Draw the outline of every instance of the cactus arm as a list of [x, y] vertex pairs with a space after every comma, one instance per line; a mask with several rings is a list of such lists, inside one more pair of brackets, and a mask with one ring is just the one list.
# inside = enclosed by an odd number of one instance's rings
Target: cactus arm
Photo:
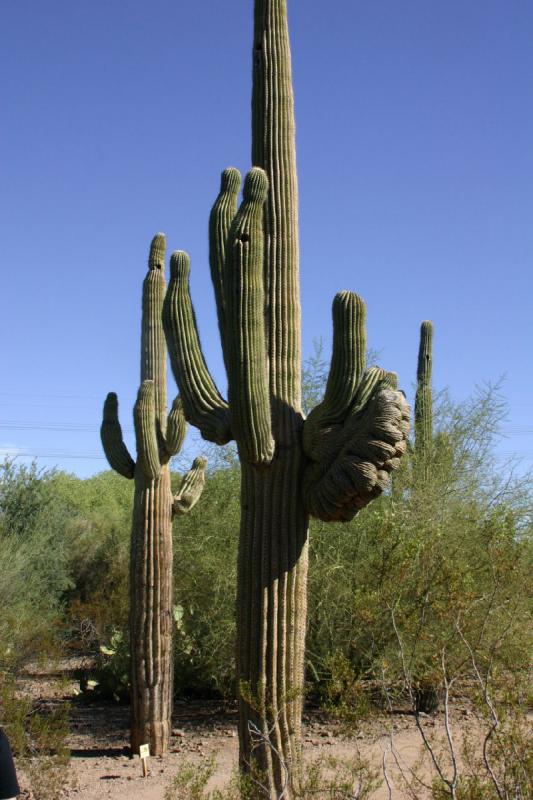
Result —
[[208, 370], [201, 348], [194, 311], [190, 295], [189, 286], [190, 259], [184, 251], [175, 251], [171, 257], [171, 277], [163, 308], [163, 321], [171, 363], [174, 375], [179, 388], [186, 419], [199, 429], [204, 438], [219, 444], [225, 444], [232, 438], [229, 420], [228, 406], [221, 396]]
[[432, 394], [431, 384], [432, 374], [432, 351], [433, 325], [429, 320], [421, 323], [417, 373], [417, 387], [415, 399], [415, 451], [418, 455], [429, 454], [431, 447], [433, 435]]
[[325, 418], [332, 421], [344, 415], [347, 407], [351, 404], [357, 386], [365, 367], [367, 341], [366, 332], [366, 307], [362, 298], [356, 294], [348, 291], [342, 291], [335, 296], [332, 309], [333, 323], [333, 343], [331, 364], [323, 404], [323, 413]]
[[167, 413], [166, 380], [167, 361], [166, 344], [162, 321], [162, 313], [163, 303], [166, 292], [165, 269], [165, 259], [166, 241], [164, 233], [157, 233], [151, 242], [148, 260], [148, 271], [143, 283], [142, 303], [141, 351], [140, 383], [150, 379], [154, 384], [154, 405], [158, 431], [164, 435]]
[[312, 449], [312, 442], [317, 435], [320, 428], [343, 421], [352, 405], [357, 386], [365, 367], [367, 339], [366, 334], [366, 307], [364, 301], [354, 293], [345, 291], [337, 294], [334, 299], [332, 308], [333, 326], [333, 342], [331, 363], [323, 401], [311, 411], [304, 425], [304, 447]]
[[227, 320], [224, 295], [224, 273], [226, 242], [231, 224], [237, 212], [237, 199], [241, 181], [239, 170], [230, 167], [222, 173], [220, 191], [212, 209], [209, 220], [209, 257], [212, 281], [214, 288], [222, 348], [224, 355], [226, 350], [226, 334]]
[[182, 481], [179, 491], [174, 495], [173, 502], [173, 511], [174, 515], [182, 515], [187, 513], [192, 509], [199, 499], [203, 490], [205, 483], [205, 470], [207, 463], [207, 459], [198, 456], [193, 462], [191, 469], [187, 472]]
[[390, 472], [399, 466], [400, 458], [406, 449], [409, 426], [409, 409], [402, 392], [388, 388], [395, 378], [376, 367], [364, 371], [355, 395], [352, 407], [344, 423], [321, 429], [313, 444], [312, 450], [307, 449], [306, 454], [310, 460], [304, 476], [304, 501], [310, 514], [325, 521], [350, 520], [388, 485]]
[[366, 347], [365, 306], [361, 298], [349, 292], [342, 292], [336, 296], [333, 305], [333, 353], [324, 399], [310, 414], [304, 425], [303, 446], [309, 462], [304, 478], [304, 500], [309, 513], [325, 521], [349, 520], [362, 508], [381, 493], [388, 483], [390, 472], [399, 466], [399, 458], [406, 448], [409, 425], [409, 409], [402, 393], [397, 391], [397, 376], [375, 367], [363, 371]]
[[268, 464], [274, 455], [274, 441], [272, 435], [266, 347], [265, 343], [263, 269], [263, 229], [262, 224], [263, 208], [268, 190], [268, 180], [263, 170], [254, 167], [246, 177], [243, 194], [243, 201], [231, 227], [228, 237], [224, 283], [225, 304], [228, 316], [232, 323], [226, 333], [226, 361], [228, 373], [228, 389], [233, 431], [242, 459], [252, 464]]
[[147, 380], [141, 384], [134, 410], [134, 423], [137, 445], [137, 465], [149, 480], [154, 480], [159, 476], [161, 469], [156, 423], [155, 390], [153, 381]]
[[173, 403], [167, 419], [165, 442], [164, 442], [166, 454], [171, 457], [177, 454], [181, 449], [186, 433], [186, 423], [181, 399], [178, 395]]
[[121, 427], [118, 416], [118, 401], [116, 393], [109, 393], [104, 403], [103, 414], [103, 419], [100, 432], [102, 444], [105, 454], [110, 466], [119, 474], [129, 479], [133, 479], [135, 470], [135, 463], [130, 454], [123, 440], [123, 436]]

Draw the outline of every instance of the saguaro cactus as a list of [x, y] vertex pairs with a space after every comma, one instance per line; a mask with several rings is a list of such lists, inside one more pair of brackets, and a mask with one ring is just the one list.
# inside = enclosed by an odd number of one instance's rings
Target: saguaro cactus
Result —
[[202, 353], [188, 286], [189, 258], [181, 251], [171, 257], [171, 276], [163, 316], [173, 371], [180, 389], [186, 418], [210, 441], [221, 443], [236, 439], [241, 463], [241, 518], [237, 602], [237, 675], [241, 689], [239, 700], [240, 769], [258, 769], [262, 775], [258, 797], [292, 799], [297, 780], [303, 693], [306, 607], [308, 515], [312, 514], [325, 520], [347, 520], [381, 492], [406, 445], [408, 410], [402, 393], [397, 391], [395, 376], [377, 368], [365, 370], [364, 301], [350, 292], [339, 293], [333, 303], [334, 346], [325, 398], [305, 422], [301, 409], [301, 385], [298, 210], [291, 66], [285, 0], [256, 0], [253, 53], [252, 168], [245, 180], [242, 203], [237, 211], [240, 174], [231, 167], [222, 174], [221, 189], [210, 216], [210, 259], [228, 386], [228, 401], [224, 400], [210, 375]]
[[186, 423], [180, 398], [176, 398], [167, 417], [166, 361], [167, 351], [161, 317], [166, 285], [164, 274], [165, 260], [165, 237], [160, 233], [152, 240], [147, 273], [143, 286], [141, 343], [141, 383], [134, 409], [134, 421], [137, 449], [137, 462], [132, 459], [123, 440], [118, 415], [117, 394], [109, 393], [104, 405], [101, 439], [110, 466], [126, 478], [135, 479], [135, 487], [131, 543], [130, 576], [130, 628], [132, 700], [131, 737], [132, 752], [138, 752], [140, 744], [150, 744], [151, 754], [164, 755], [168, 749], [171, 725], [172, 695], [172, 515], [188, 511], [199, 498], [204, 484], [205, 459], [196, 459], [191, 470], [185, 477], [179, 492], [173, 498], [171, 490], [169, 464], [170, 458], [180, 450], [185, 436]]
[[415, 399], [415, 452], [418, 460], [425, 465], [425, 470], [428, 468], [432, 450], [433, 436], [433, 413], [431, 381], [432, 377], [432, 351], [433, 325], [429, 320], [421, 323], [417, 373], [417, 387]]

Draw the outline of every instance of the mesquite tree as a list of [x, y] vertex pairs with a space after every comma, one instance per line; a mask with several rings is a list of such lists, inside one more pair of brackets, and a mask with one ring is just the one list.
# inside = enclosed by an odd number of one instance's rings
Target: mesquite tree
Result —
[[172, 685], [172, 516], [187, 512], [198, 500], [204, 484], [205, 459], [198, 458], [183, 480], [179, 492], [173, 497], [171, 490], [169, 461], [181, 448], [187, 427], [180, 398], [176, 398], [167, 416], [167, 351], [162, 324], [162, 307], [166, 289], [165, 275], [165, 236], [157, 234], [151, 244], [147, 274], [143, 286], [141, 340], [141, 383], [134, 409], [134, 422], [137, 450], [137, 462], [132, 459], [122, 438], [116, 393], [109, 393], [105, 401], [101, 437], [105, 453], [111, 467], [126, 478], [135, 480], [130, 563], [130, 637], [131, 659], [131, 748], [137, 754], [140, 744], [149, 744], [152, 755], [164, 755], [168, 749], [171, 729]]
[[231, 167], [222, 174], [221, 188], [209, 218], [210, 263], [228, 385], [228, 400], [223, 399], [210, 374], [202, 353], [189, 291], [189, 257], [181, 251], [171, 255], [171, 277], [163, 314], [172, 367], [179, 387], [186, 417], [208, 440], [221, 444], [235, 439], [241, 463], [241, 516], [237, 600], [237, 676], [239, 684], [240, 767], [244, 771], [259, 770], [264, 788], [258, 796], [291, 799], [297, 782], [303, 696], [309, 514], [324, 520], [348, 520], [382, 491], [405, 448], [410, 416], [402, 393], [396, 390], [395, 376], [377, 368], [365, 369], [365, 308], [362, 299], [348, 291], [338, 294], [333, 303], [334, 340], [331, 367], [323, 402], [304, 420], [301, 408], [301, 371], [298, 212], [292, 81], [285, 0], [256, 0], [253, 52], [252, 169], [245, 179], [242, 204], [236, 210], [241, 175]]

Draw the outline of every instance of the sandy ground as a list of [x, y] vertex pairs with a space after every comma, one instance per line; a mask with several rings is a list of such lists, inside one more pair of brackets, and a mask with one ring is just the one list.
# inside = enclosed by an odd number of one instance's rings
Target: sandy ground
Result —
[[[176, 702], [171, 752], [166, 759], [149, 758], [149, 776], [143, 777], [139, 757], [130, 758], [126, 747], [128, 740], [128, 708], [99, 702], [80, 702], [75, 696], [76, 683], [54, 684], [33, 679], [27, 682], [25, 689], [36, 696], [47, 695], [52, 703], [72, 702], [71, 718], [69, 784], [60, 797], [88, 800], [162, 800], [173, 777], [186, 760], [197, 764], [216, 753], [217, 766], [209, 788], [224, 787], [236, 766], [238, 746], [235, 710], [214, 702]], [[357, 735], [345, 736], [337, 723], [318, 711], [310, 711], [305, 715], [304, 728], [305, 759], [309, 762], [319, 757], [351, 758], [358, 753], [382, 774], [384, 752], [394, 800], [409, 796], [400, 788], [398, 769], [389, 751], [391, 724], [395, 749], [405, 767], [409, 768], [417, 761], [421, 751], [421, 739], [413, 716], [404, 712], [371, 720]], [[472, 728], [472, 734], [476, 735], [474, 718], [464, 705], [453, 709], [452, 722], [456, 737]], [[423, 723], [429, 735], [444, 736], [443, 717], [438, 715], [434, 717], [424, 716]], [[384, 782], [372, 795], [372, 800], [384, 800], [391, 796]], [[24, 773], [19, 774], [24, 800], [32, 798]], [[420, 799], [426, 795], [420, 790]]]

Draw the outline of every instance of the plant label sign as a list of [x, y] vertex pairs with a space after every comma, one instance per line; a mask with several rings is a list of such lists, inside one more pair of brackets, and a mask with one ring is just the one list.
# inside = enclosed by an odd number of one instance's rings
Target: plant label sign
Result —
[[147, 777], [148, 773], [148, 769], [147, 762], [148, 758], [150, 755], [150, 751], [149, 744], [144, 744], [139, 746], [139, 754], [141, 759], [142, 769], [142, 773], [143, 777]]

